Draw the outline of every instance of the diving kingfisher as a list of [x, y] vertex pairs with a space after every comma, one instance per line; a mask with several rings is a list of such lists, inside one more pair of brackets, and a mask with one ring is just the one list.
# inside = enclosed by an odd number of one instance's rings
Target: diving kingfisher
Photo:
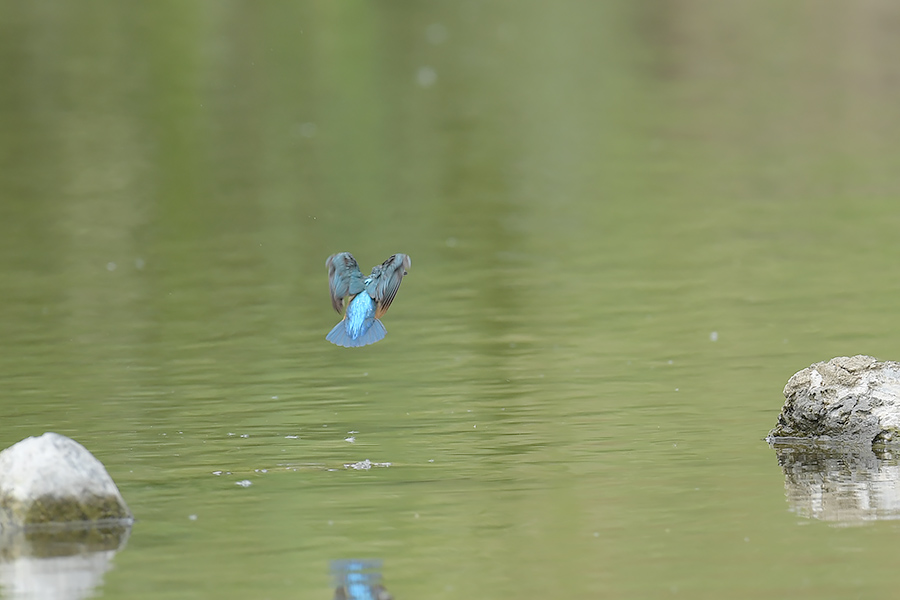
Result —
[[399, 288], [402, 279], [411, 265], [410, 257], [405, 254], [394, 254], [380, 265], [373, 267], [371, 275], [364, 278], [354, 257], [349, 252], [342, 252], [328, 257], [326, 264], [328, 271], [331, 298], [334, 309], [341, 315], [344, 308], [344, 298], [348, 298], [345, 317], [326, 335], [326, 340], [343, 347], [360, 347], [375, 343], [384, 338], [387, 332], [379, 319], [387, 311]]

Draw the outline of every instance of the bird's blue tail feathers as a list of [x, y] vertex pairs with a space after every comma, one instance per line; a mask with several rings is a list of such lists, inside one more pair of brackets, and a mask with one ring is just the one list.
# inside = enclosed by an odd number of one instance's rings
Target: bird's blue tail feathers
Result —
[[345, 319], [339, 322], [329, 333], [326, 337], [327, 340], [339, 346], [346, 347], [360, 347], [375, 343], [385, 338], [387, 331], [379, 319], [373, 319], [370, 327], [363, 332], [357, 332], [357, 337], [352, 337], [349, 321]]

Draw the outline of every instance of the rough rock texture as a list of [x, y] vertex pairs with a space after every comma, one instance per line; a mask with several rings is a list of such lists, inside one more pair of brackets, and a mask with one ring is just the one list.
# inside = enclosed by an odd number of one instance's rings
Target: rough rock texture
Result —
[[784, 389], [785, 403], [775, 428], [771, 430], [767, 438], [770, 443], [787, 442], [800, 440], [870, 444], [876, 442], [900, 441], [900, 363], [891, 361], [881, 362], [870, 356], [859, 355], [852, 357], [838, 357], [826, 362], [816, 363], [792, 376]]
[[103, 465], [82, 445], [67, 437], [54, 433], [46, 433], [39, 437], [30, 437], [0, 452], [0, 528], [38, 524], [131, 520], [133, 516]]

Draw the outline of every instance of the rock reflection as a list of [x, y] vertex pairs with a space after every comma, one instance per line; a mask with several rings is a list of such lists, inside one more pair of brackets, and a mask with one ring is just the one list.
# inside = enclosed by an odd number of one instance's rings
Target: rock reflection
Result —
[[785, 490], [791, 509], [801, 516], [845, 524], [851, 524], [880, 519], [885, 520], [900, 518], [900, 455], [887, 449], [874, 450], [866, 447], [837, 448], [833, 447], [774, 445], [778, 461], [785, 475]]
[[46, 599], [63, 600], [88, 598], [96, 596], [104, 574], [110, 569], [113, 556], [124, 547], [130, 532], [130, 525], [117, 525], [80, 527], [72, 526], [41, 526], [18, 529], [8, 529], [0, 532], [0, 586], [3, 598], [38, 600]]
[[331, 562], [331, 571], [335, 581], [335, 589], [334, 600], [392, 600], [393, 596], [381, 585], [381, 560], [372, 560], [351, 559], [347, 560], [336, 560]]

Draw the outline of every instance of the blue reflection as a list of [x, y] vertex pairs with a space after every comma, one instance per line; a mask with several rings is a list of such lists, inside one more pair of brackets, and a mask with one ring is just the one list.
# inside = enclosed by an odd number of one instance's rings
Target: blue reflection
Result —
[[369, 559], [349, 559], [332, 561], [331, 570], [335, 583], [335, 591], [334, 600], [389, 600], [393, 598], [381, 584], [381, 561]]

